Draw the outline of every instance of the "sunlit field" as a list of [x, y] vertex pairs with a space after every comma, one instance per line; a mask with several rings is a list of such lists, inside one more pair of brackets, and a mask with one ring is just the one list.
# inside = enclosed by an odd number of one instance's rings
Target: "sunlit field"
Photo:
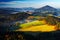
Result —
[[25, 23], [20, 25], [21, 28], [27, 28], [28, 26], [28, 28], [32, 26], [44, 25], [46, 23], [43, 21], [37, 21], [39, 20], [31, 22]]
[[47, 32], [56, 31], [57, 29], [57, 27], [55, 26], [49, 25], [44, 22], [46, 21], [37, 21], [39, 20], [35, 21], [23, 24], [20, 25], [21, 27], [22, 28], [15, 31], [30, 31], [34, 32], [38, 31], [43, 32]]

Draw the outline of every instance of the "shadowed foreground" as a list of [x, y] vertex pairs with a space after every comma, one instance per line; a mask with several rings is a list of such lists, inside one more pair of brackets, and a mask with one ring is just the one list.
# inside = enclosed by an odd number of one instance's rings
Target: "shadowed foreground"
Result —
[[60, 31], [50, 32], [15, 32], [11, 31], [13, 32], [4, 32], [0, 33], [0, 40], [8, 40], [6, 39], [13, 40], [60, 40]]

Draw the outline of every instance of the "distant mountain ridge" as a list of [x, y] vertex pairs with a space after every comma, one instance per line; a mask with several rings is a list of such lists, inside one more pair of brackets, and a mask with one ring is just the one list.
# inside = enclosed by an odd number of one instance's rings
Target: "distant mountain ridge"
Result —
[[55, 10], [57, 9], [48, 5], [47, 5], [45, 6], [44, 6], [38, 9], [50, 9], [48, 8], [55, 9]]
[[45, 6], [37, 9], [34, 11], [39, 12], [49, 11], [53, 12], [51, 11], [57, 11], [57, 9], [53, 7], [47, 5]]
[[29, 11], [33, 12], [35, 9], [36, 8], [29, 7], [27, 8], [0, 8], [0, 14], [11, 14], [17, 12], [24, 12]]
[[[58, 9], [47, 5], [45, 6], [44, 6], [35, 10], [35, 13], [34, 11], [33, 15], [37, 15], [44, 16], [51, 14], [55, 16], [58, 16], [59, 14], [59, 13]], [[45, 15], [45, 13], [46, 13], [46, 14]]]
[[25, 12], [29, 11], [34, 12], [38, 12], [51, 11], [56, 11], [57, 13], [57, 9], [59, 13], [60, 10], [60, 9], [59, 9], [46, 5], [46, 6], [39, 8], [28, 7], [22, 8], [0, 8], [0, 14], [14, 14], [18, 12]]

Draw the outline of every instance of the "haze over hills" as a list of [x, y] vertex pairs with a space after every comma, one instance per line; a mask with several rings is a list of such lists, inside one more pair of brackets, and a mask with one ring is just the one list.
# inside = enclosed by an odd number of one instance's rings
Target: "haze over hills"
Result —
[[35, 15], [47, 15], [43, 13], [47, 13], [49, 15], [50, 14], [54, 14], [52, 15], [58, 16], [60, 10], [59, 10], [56, 8], [52, 7], [48, 5], [44, 6], [35, 10], [36, 11], [32, 14]]
[[[41, 10], [43, 12], [43, 11], [53, 11], [54, 9], [56, 12], [57, 10], [60, 11], [60, 9], [56, 8], [46, 5], [47, 6], [41, 7], [41, 8], [25, 7], [25, 8], [0, 8], [0, 14], [14, 14], [18, 12], [27, 12], [27, 11], [36, 12], [36, 9], [37, 11]], [[43, 11], [42, 10], [43, 10]]]
[[37, 9], [34, 11], [40, 12], [49, 11], [53, 12], [51, 11], [57, 11], [57, 9], [53, 7], [47, 5], [45, 6]]
[[34, 12], [35, 8], [29, 7], [27, 8], [0, 8], [0, 14], [10, 14], [20, 12], [24, 12], [29, 11]]

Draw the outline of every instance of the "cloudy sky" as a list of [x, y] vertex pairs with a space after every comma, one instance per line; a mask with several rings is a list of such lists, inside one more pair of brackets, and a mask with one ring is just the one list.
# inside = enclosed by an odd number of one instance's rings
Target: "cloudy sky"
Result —
[[39, 8], [46, 5], [49, 5], [56, 8], [60, 8], [60, 0], [0, 0], [0, 7], [10, 7], [17, 8], [26, 7], [30, 7]]

